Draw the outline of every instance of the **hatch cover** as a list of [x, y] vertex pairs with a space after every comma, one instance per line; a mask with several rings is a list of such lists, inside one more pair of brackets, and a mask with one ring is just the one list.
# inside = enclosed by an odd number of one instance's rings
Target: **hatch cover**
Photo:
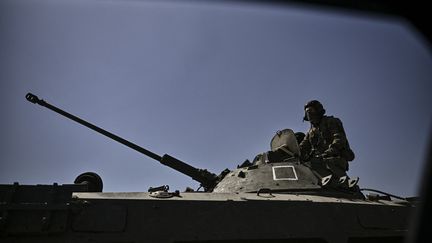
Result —
[[294, 166], [274, 166], [272, 167], [273, 173], [273, 180], [298, 180], [298, 179]]

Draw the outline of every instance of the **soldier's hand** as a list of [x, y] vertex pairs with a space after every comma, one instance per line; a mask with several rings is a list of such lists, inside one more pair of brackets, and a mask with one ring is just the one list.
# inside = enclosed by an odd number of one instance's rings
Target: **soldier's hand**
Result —
[[337, 151], [335, 149], [331, 148], [330, 148], [325, 151], [324, 152], [322, 155], [323, 158], [333, 157], [338, 155]]

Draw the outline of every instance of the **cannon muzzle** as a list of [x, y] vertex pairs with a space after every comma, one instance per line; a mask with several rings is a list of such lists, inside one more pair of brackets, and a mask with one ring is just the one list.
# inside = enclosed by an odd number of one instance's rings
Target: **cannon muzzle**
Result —
[[40, 105], [45, 106], [45, 104], [46, 102], [40, 99], [35, 95], [31, 93], [29, 93], [26, 95], [26, 99], [30, 102], [35, 104], [39, 104]]

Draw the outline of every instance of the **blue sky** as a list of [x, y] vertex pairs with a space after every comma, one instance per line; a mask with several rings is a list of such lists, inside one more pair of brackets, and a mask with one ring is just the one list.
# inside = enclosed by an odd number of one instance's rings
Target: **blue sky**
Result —
[[189, 178], [46, 109], [28, 103], [23, 96], [29, 91], [57, 106], [161, 155], [167, 153], [199, 168], [206, 168], [217, 174], [225, 168], [233, 169], [245, 160], [269, 149], [270, 140], [276, 131], [285, 128], [306, 132], [310, 124], [302, 122], [303, 106], [308, 100], [317, 99], [323, 103], [328, 113], [342, 120], [356, 158], [350, 165], [349, 175], [360, 177], [360, 186], [378, 189], [405, 196], [416, 195], [426, 153], [426, 144], [431, 127], [432, 75], [430, 51], [416, 32], [404, 20], [353, 15], [295, 7], [187, 2], [117, 1], [54, 1], [50, 0], [14, 1], [7, 0], [0, 3], [0, 108], [2, 112], [1, 127], [0, 183], [18, 182], [25, 184], [71, 183], [78, 174], [87, 171], [97, 172], [104, 179], [104, 191], [146, 191], [148, 187], [168, 184], [173, 189], [183, 190], [187, 186], [197, 188], [198, 184]]

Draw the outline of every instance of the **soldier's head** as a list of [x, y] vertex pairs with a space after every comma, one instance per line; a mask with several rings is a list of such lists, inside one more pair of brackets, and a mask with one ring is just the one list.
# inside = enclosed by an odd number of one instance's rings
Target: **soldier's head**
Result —
[[319, 123], [319, 122], [324, 115], [325, 114], [325, 110], [323, 106], [320, 102], [316, 100], [312, 100], [312, 101], [307, 102], [305, 106], [304, 107], [304, 112], [305, 112], [303, 120], [308, 121], [309, 121], [312, 123]]

